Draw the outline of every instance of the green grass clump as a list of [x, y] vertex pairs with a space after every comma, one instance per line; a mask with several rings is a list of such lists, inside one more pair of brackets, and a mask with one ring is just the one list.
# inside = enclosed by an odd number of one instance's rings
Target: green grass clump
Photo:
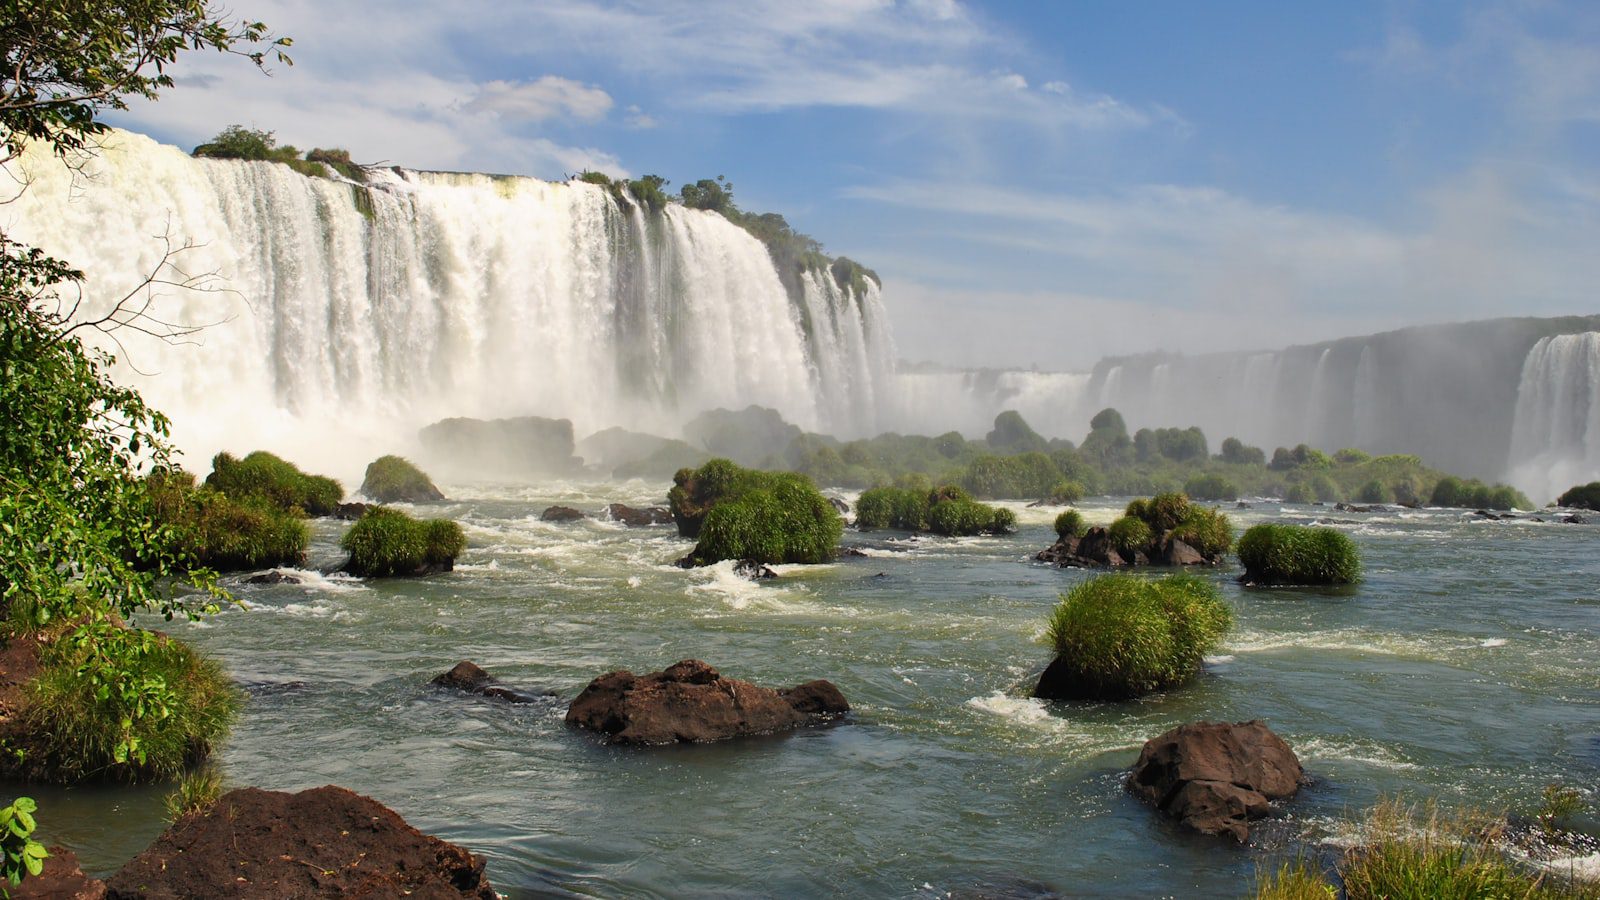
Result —
[[195, 487], [193, 475], [183, 472], [166, 472], [150, 476], [144, 483], [153, 522], [169, 529], [169, 541], [188, 557], [190, 564], [224, 572], [303, 564], [309, 540], [309, 529], [299, 517], [278, 507], [258, 495], [248, 495], [238, 500], [210, 487]]
[[1289, 503], [1304, 504], [1311, 504], [1317, 500], [1317, 496], [1311, 486], [1304, 482], [1295, 482], [1288, 485], [1284, 493], [1284, 500]]
[[1058, 537], [1062, 538], [1083, 536], [1087, 529], [1087, 525], [1079, 511], [1075, 510], [1066, 510], [1056, 517], [1054, 527]]
[[842, 520], [830, 502], [804, 476], [791, 476], [773, 481], [771, 486], [744, 491], [735, 499], [717, 503], [705, 517], [698, 543], [689, 557], [696, 565], [706, 565], [728, 559], [753, 559], [763, 563], [819, 563], [832, 559], [842, 532]]
[[1205, 654], [1214, 649], [1233, 619], [1212, 582], [1186, 573], [1153, 580], [1130, 574], [1111, 574], [1090, 579], [1074, 587], [1056, 608], [1047, 625], [1047, 637], [1070, 681], [1082, 695], [1107, 699], [1122, 699], [1180, 685], [1195, 675]]
[[1056, 482], [1046, 499], [1050, 505], [1065, 505], [1079, 502], [1085, 496], [1086, 490], [1083, 484], [1077, 481], [1068, 479], [1063, 479]]
[[1570, 508], [1580, 508], [1594, 510], [1600, 510], [1600, 481], [1571, 488], [1562, 494], [1557, 501], [1558, 505]]
[[796, 482], [812, 485], [805, 476], [794, 473], [762, 471], [744, 468], [725, 458], [717, 458], [708, 461], [697, 469], [685, 468], [679, 470], [674, 477], [675, 486], [668, 491], [669, 505], [682, 537], [697, 537], [709, 512], [719, 503], [734, 500], [753, 490], [769, 490], [783, 483]]
[[1112, 546], [1123, 557], [1131, 560], [1136, 553], [1144, 551], [1149, 545], [1152, 539], [1152, 533], [1148, 524], [1141, 518], [1131, 515], [1126, 515], [1114, 521], [1108, 530]]
[[1191, 504], [1185, 512], [1183, 519], [1172, 531], [1172, 535], [1208, 557], [1215, 557], [1225, 553], [1231, 548], [1233, 541], [1233, 530], [1227, 516], [1215, 509]]
[[[25, 688], [15, 748], [23, 751], [22, 770], [28, 779], [67, 784], [96, 779], [138, 781], [168, 779], [207, 757], [216, 743], [224, 737], [240, 704], [240, 694], [219, 664], [173, 638], [139, 630], [105, 627], [84, 641], [64, 637], [43, 647], [40, 674]], [[165, 714], [129, 715], [129, 701], [118, 685], [105, 685], [104, 697], [96, 683], [79, 672], [92, 653], [116, 657], [123, 686], [146, 688], [158, 683], [165, 698]], [[135, 749], [132, 754], [118, 752], [129, 737]]]
[[443, 495], [426, 474], [406, 459], [393, 455], [385, 455], [368, 465], [360, 492], [378, 503], [411, 502], [425, 502], [445, 499]]
[[1184, 484], [1184, 493], [1193, 499], [1211, 501], [1233, 501], [1238, 499], [1240, 491], [1237, 485], [1222, 475], [1214, 474], [1207, 474], [1191, 478]]
[[399, 510], [381, 506], [370, 508], [343, 536], [339, 545], [351, 555], [345, 570], [362, 577], [381, 577], [416, 574], [420, 571], [449, 569], [466, 546], [464, 534], [455, 522], [443, 519], [417, 520]]
[[223, 793], [223, 781], [218, 770], [208, 764], [180, 775], [176, 788], [163, 799], [168, 821], [173, 822], [187, 815], [207, 810], [219, 800]]
[[1015, 515], [1012, 511], [975, 502], [965, 489], [957, 485], [943, 485], [927, 491], [895, 487], [874, 488], [864, 492], [857, 501], [856, 524], [860, 529], [893, 528], [914, 531], [928, 531], [945, 536], [965, 536], [986, 533], [1004, 533], [1015, 529]]
[[1283, 862], [1276, 871], [1269, 875], [1263, 874], [1259, 876], [1254, 896], [1255, 900], [1338, 900], [1338, 889], [1326, 879], [1321, 869], [1305, 859]]
[[1015, 528], [1015, 514], [1009, 509], [990, 506], [968, 499], [952, 499], [932, 504], [928, 513], [928, 530], [936, 534], [947, 536], [967, 536], [988, 533], [1007, 533]]
[[1283, 524], [1260, 524], [1248, 529], [1238, 542], [1238, 556], [1245, 569], [1244, 580], [1260, 584], [1348, 584], [1360, 579], [1361, 565], [1358, 552], [1350, 538], [1336, 530]]
[[856, 523], [858, 528], [865, 530], [891, 528], [915, 531], [927, 530], [928, 524], [928, 498], [930, 491], [895, 487], [883, 487], [864, 491], [858, 499], [856, 509]]
[[306, 474], [292, 464], [268, 452], [255, 451], [240, 460], [227, 453], [219, 453], [213, 460], [213, 470], [204, 483], [236, 500], [259, 498], [280, 509], [308, 516], [325, 516], [333, 514], [343, 497], [343, 488], [335, 479]]
[[1437, 482], [1429, 497], [1428, 505], [1440, 507], [1495, 509], [1501, 510], [1534, 508], [1530, 500], [1514, 488], [1503, 484], [1490, 486], [1476, 479], [1463, 480], [1452, 476], [1445, 476]]

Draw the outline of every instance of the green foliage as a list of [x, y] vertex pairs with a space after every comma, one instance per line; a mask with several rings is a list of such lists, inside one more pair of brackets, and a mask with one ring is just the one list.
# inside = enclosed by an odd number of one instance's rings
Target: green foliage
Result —
[[993, 507], [967, 499], [950, 499], [931, 504], [928, 513], [928, 530], [936, 534], [948, 536], [967, 536], [987, 533], [1004, 534], [1015, 529], [1015, 514], [1009, 509]]
[[1370, 454], [1355, 448], [1343, 448], [1336, 452], [1333, 457], [1334, 461], [1340, 465], [1357, 465], [1365, 463], [1371, 460]]
[[1190, 508], [1188, 497], [1180, 492], [1167, 492], [1158, 494], [1147, 501], [1143, 507], [1141, 515], [1154, 534], [1159, 535], [1177, 527], [1184, 519]]
[[863, 493], [856, 503], [857, 527], [866, 530], [885, 527], [915, 531], [926, 531], [949, 536], [1009, 532], [1015, 528], [1015, 515], [1010, 510], [977, 503], [959, 486], [946, 485], [927, 491], [893, 487], [876, 488]]
[[1298, 445], [1292, 450], [1280, 447], [1275, 450], [1269, 468], [1276, 471], [1285, 471], [1299, 469], [1328, 469], [1333, 467], [1333, 461], [1324, 453], [1303, 443]]
[[614, 180], [602, 172], [589, 170], [585, 170], [577, 176], [577, 180], [584, 183], [595, 185], [606, 188], [611, 188]]
[[[239, 693], [220, 666], [178, 640], [148, 632], [106, 624], [91, 642], [60, 641], [43, 646], [40, 675], [25, 688], [16, 741], [24, 752], [21, 774], [31, 779], [67, 784], [98, 778], [128, 781], [169, 778], [205, 757], [227, 731], [240, 702]], [[97, 681], [84, 675], [98, 667], [96, 655], [111, 657], [127, 678], [120, 682]], [[159, 685], [159, 690], [142, 690], [145, 685]]]
[[1577, 789], [1556, 783], [1546, 784], [1541, 793], [1541, 804], [1534, 817], [1547, 832], [1556, 832], [1561, 824], [1582, 810], [1583, 806], [1583, 793]]
[[692, 184], [684, 184], [680, 189], [680, 198], [683, 205], [690, 208], [718, 212], [731, 219], [738, 213], [732, 199], [733, 184], [720, 175], [714, 179], [702, 179]]
[[1056, 517], [1054, 524], [1054, 530], [1060, 538], [1074, 537], [1082, 537], [1088, 528], [1080, 512], [1070, 509], [1063, 512]]
[[1078, 449], [1080, 455], [1104, 467], [1125, 465], [1133, 460], [1135, 453], [1133, 443], [1129, 438], [1124, 420], [1117, 410], [1108, 408], [1096, 414], [1091, 421], [1091, 431]]
[[1214, 649], [1233, 620], [1212, 582], [1186, 573], [1153, 580], [1129, 574], [1113, 574], [1092, 578], [1074, 587], [1052, 613], [1045, 636], [1083, 695], [1107, 699], [1126, 698], [1180, 685], [1194, 676], [1205, 654]]
[[1273, 874], [1259, 877], [1254, 896], [1255, 900], [1338, 900], [1339, 890], [1326, 879], [1321, 869], [1306, 859], [1283, 862]]
[[1452, 476], [1445, 476], [1436, 483], [1428, 501], [1430, 506], [1509, 510], [1515, 508], [1532, 510], [1533, 504], [1527, 497], [1508, 485], [1498, 484], [1491, 487], [1476, 479], [1463, 480]]
[[1359, 580], [1361, 568], [1359, 555], [1353, 542], [1345, 535], [1332, 529], [1280, 524], [1259, 524], [1247, 530], [1238, 543], [1238, 556], [1245, 569], [1245, 579], [1256, 584], [1346, 584]]
[[213, 470], [206, 480], [207, 485], [236, 500], [256, 498], [282, 510], [308, 516], [328, 516], [335, 512], [344, 494], [342, 486], [335, 479], [306, 474], [292, 464], [266, 451], [254, 451], [241, 460], [224, 451], [213, 458]]
[[1127, 430], [1125, 422], [1120, 413], [1115, 408], [1106, 408], [1097, 413], [1091, 420], [1090, 424], [1091, 432], [1105, 432], [1109, 434], [1127, 436]]
[[1392, 490], [1381, 481], [1374, 479], [1364, 484], [1356, 495], [1356, 501], [1363, 503], [1389, 503], [1394, 502], [1394, 495]]
[[1172, 531], [1173, 536], [1209, 557], [1217, 557], [1227, 552], [1233, 544], [1233, 529], [1226, 515], [1215, 509], [1191, 504], [1185, 510], [1183, 518]]
[[341, 148], [316, 148], [306, 153], [305, 162], [311, 165], [325, 165], [352, 181], [364, 183], [367, 179], [366, 169], [352, 160], [349, 151]]
[[674, 475], [674, 486], [668, 493], [669, 505], [683, 537], [697, 537], [705, 517], [719, 503], [735, 500], [749, 491], [771, 489], [786, 481], [797, 479], [809, 486], [811, 482], [802, 475], [742, 468], [728, 459], [718, 458], [707, 461], [697, 469], [683, 468]]
[[858, 528], [865, 530], [892, 528], [913, 531], [927, 530], [928, 524], [928, 499], [930, 491], [908, 488], [884, 487], [871, 489], [860, 494], [856, 507], [856, 523]]
[[1064, 505], [1078, 502], [1086, 495], [1086, 489], [1082, 483], [1067, 479], [1059, 479], [1051, 488], [1045, 499], [1051, 505]]
[[1248, 446], [1238, 439], [1233, 437], [1229, 437], [1223, 441], [1218, 459], [1223, 462], [1238, 465], [1259, 466], [1265, 464], [1266, 460], [1265, 453], [1261, 448]]
[[386, 454], [368, 465], [360, 492], [364, 495], [380, 503], [415, 502], [443, 499], [442, 494], [427, 475], [411, 462], [399, 456]]
[[345, 570], [362, 577], [381, 577], [416, 574], [430, 569], [449, 568], [466, 547], [465, 537], [459, 525], [447, 519], [418, 520], [397, 509], [380, 506], [369, 508], [341, 539], [340, 547], [351, 555]]
[[213, 49], [245, 56], [262, 66], [270, 53], [284, 63], [292, 62], [282, 52], [292, 42], [287, 38], [272, 39], [263, 23], [228, 21], [222, 8], [206, 0], [146, 0], [136, 3], [84, 2], [8, 3], [4, 13], [4, 39], [0, 41], [0, 126], [9, 155], [18, 153], [26, 141], [42, 141], [61, 155], [93, 148], [93, 138], [108, 129], [97, 117], [106, 110], [127, 109], [126, 96], [155, 99], [161, 90], [174, 85], [168, 69], [184, 50]]
[[150, 506], [149, 519], [170, 530], [170, 545], [186, 556], [190, 564], [220, 571], [239, 571], [303, 563], [309, 540], [309, 528], [295, 514], [282, 510], [255, 494], [236, 500], [210, 487], [196, 488], [192, 474], [181, 472], [155, 473], [144, 481]]
[[1558, 505], [1563, 507], [1596, 510], [1600, 510], [1600, 480], [1585, 485], [1575, 486], [1562, 494], [1557, 501]]
[[627, 182], [627, 190], [629, 195], [650, 210], [658, 211], [664, 208], [670, 200], [664, 189], [670, 182], [660, 176], [651, 174]]
[[875, 271], [845, 256], [839, 256], [833, 260], [829, 270], [836, 284], [842, 290], [852, 293], [858, 297], [864, 296], [868, 289], [868, 281], [881, 288], [881, 280]]
[[1150, 544], [1153, 536], [1150, 526], [1142, 519], [1132, 515], [1127, 515], [1116, 520], [1109, 528], [1109, 536], [1114, 549], [1125, 558], [1132, 559], [1136, 553], [1143, 552]]
[[223, 780], [217, 769], [209, 765], [203, 765], [181, 774], [175, 788], [163, 799], [168, 822], [174, 822], [188, 815], [205, 811], [215, 805], [223, 793]]
[[[31, 838], [37, 826], [33, 814], [38, 810], [35, 801], [28, 797], [18, 797], [9, 805], [0, 809], [0, 875], [11, 888], [18, 887], [25, 876], [37, 877], [42, 873], [43, 861], [50, 856], [44, 845]], [[8, 897], [10, 891], [0, 888]]]
[[1004, 411], [995, 418], [993, 429], [987, 434], [985, 441], [989, 447], [1001, 453], [1019, 453], [1031, 451], [1044, 452], [1048, 447], [1048, 442], [1033, 430], [1017, 411]]
[[1239, 498], [1239, 487], [1222, 475], [1213, 473], [1193, 477], [1185, 483], [1184, 493], [1194, 499], [1210, 501], [1233, 501]]
[[1202, 431], [1197, 426], [1185, 429], [1173, 428], [1141, 429], [1134, 435], [1133, 442], [1136, 458], [1147, 461], [1159, 457], [1178, 462], [1205, 460], [1208, 454], [1207, 441]]
[[1309, 483], [1302, 481], [1289, 483], [1283, 498], [1289, 503], [1310, 504], [1317, 500], [1317, 495]]
[[1326, 503], [1337, 502], [1342, 498], [1342, 493], [1337, 483], [1325, 472], [1316, 471], [1311, 473], [1308, 483], [1316, 499]]
[[1061, 478], [1061, 473], [1049, 456], [1041, 452], [1031, 451], [1012, 456], [980, 455], [971, 461], [955, 478], [956, 482], [971, 492], [973, 496], [983, 499], [1011, 498], [1015, 499], [1045, 497]]
[[[227, 127], [210, 141], [195, 147], [192, 154], [197, 157], [285, 163], [299, 161], [300, 151], [290, 145], [277, 146], [274, 132], [247, 128], [236, 124]], [[302, 174], [312, 174], [303, 170]]]
[[765, 486], [743, 491], [735, 498], [716, 503], [707, 514], [691, 559], [699, 566], [729, 559], [752, 559], [764, 563], [820, 563], [833, 559], [842, 531], [842, 520], [830, 502], [805, 477], [782, 473], [763, 473], [776, 476]]

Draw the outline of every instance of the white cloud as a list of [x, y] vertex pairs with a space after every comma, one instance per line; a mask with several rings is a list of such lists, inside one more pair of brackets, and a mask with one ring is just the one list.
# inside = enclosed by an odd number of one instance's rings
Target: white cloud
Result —
[[637, 105], [629, 105], [626, 110], [625, 122], [630, 128], [641, 129], [648, 129], [656, 127], [659, 123], [654, 117], [646, 113]]
[[614, 104], [611, 96], [600, 88], [552, 75], [547, 75], [531, 82], [492, 81], [482, 84], [468, 106], [474, 109], [484, 110], [509, 119], [535, 122], [565, 116], [587, 121], [602, 119]]

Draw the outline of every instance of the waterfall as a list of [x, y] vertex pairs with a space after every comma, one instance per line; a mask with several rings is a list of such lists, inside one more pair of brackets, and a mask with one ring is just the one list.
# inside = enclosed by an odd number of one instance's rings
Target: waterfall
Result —
[[225, 291], [165, 291], [157, 310], [169, 321], [206, 324], [192, 345], [171, 345], [127, 335], [119, 373], [173, 418], [178, 445], [197, 455], [262, 447], [346, 467], [408, 444], [415, 429], [442, 417], [535, 415], [571, 418], [579, 435], [613, 425], [671, 435], [703, 409], [769, 405], [803, 428], [856, 437], [876, 430], [892, 384], [893, 346], [877, 285], [861, 291], [838, 285], [825, 269], [805, 272], [791, 297], [763, 243], [719, 215], [671, 205], [654, 214], [600, 186], [525, 178], [373, 169], [367, 186], [301, 175], [281, 164], [197, 159], [139, 135], [116, 132], [79, 175], [40, 153], [16, 162], [34, 182], [17, 201], [0, 208], [0, 226], [9, 237], [47, 250], [86, 272], [89, 303], [103, 309], [157, 265], [163, 236], [196, 245], [177, 260], [186, 272], [216, 272]]
[[1541, 338], [1527, 354], [1518, 388], [1512, 434], [1512, 481], [1528, 488], [1536, 500], [1552, 499], [1573, 485], [1600, 480], [1600, 331]]

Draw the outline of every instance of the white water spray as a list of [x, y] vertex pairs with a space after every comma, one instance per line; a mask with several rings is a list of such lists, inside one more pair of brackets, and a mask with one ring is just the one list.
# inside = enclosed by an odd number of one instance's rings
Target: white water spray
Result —
[[1571, 486], [1600, 480], [1600, 331], [1542, 338], [1527, 355], [1517, 395], [1512, 441], [1513, 482], [1532, 487], [1537, 499], [1552, 499]]

